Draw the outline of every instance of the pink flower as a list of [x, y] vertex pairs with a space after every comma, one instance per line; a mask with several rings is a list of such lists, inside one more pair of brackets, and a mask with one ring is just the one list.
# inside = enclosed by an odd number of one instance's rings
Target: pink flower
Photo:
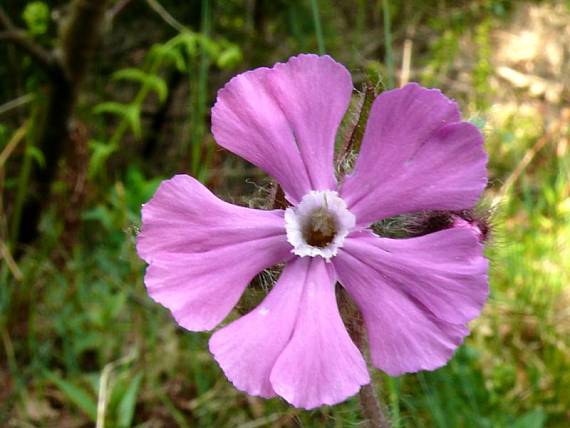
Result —
[[467, 322], [478, 316], [487, 297], [487, 263], [477, 236], [466, 228], [452, 228], [415, 238], [393, 240], [376, 236], [368, 226], [385, 217], [425, 210], [461, 210], [474, 206], [486, 184], [486, 156], [478, 128], [462, 120], [457, 105], [439, 91], [412, 84], [382, 93], [373, 104], [359, 156], [353, 172], [338, 183], [333, 166], [335, 135], [350, 102], [353, 87], [348, 70], [328, 56], [300, 55], [270, 68], [260, 68], [236, 76], [220, 91], [212, 113], [212, 131], [219, 145], [260, 167], [278, 181], [292, 206], [286, 210], [256, 210], [222, 202], [191, 176], [178, 175], [164, 182], [142, 210], [142, 230], [137, 241], [138, 254], [149, 264], [144, 280], [150, 296], [170, 310], [180, 326], [193, 331], [210, 330], [224, 320], [256, 274], [278, 263], [286, 263], [278, 282], [256, 309], [212, 334], [209, 348], [231, 382], [239, 389], [262, 397], [280, 396], [295, 406], [308, 409], [345, 400], [371, 381], [362, 354], [352, 341], [340, 317], [335, 298], [335, 285], [338, 280], [361, 310], [368, 333], [372, 364], [390, 375], [435, 369], [445, 364], [468, 333]]

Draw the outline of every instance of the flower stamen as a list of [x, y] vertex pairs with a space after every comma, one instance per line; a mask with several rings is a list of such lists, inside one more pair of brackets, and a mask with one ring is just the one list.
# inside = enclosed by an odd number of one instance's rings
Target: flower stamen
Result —
[[330, 212], [324, 207], [314, 210], [302, 231], [307, 243], [312, 246], [321, 248], [325, 247], [333, 241], [336, 234], [337, 228], [336, 220]]
[[345, 238], [355, 225], [355, 217], [348, 209], [344, 200], [335, 191], [325, 190], [323, 191], [312, 191], [305, 195], [299, 205], [287, 209], [285, 215], [287, 238], [293, 248], [292, 252], [299, 256], [320, 256], [328, 261], [337, 254], [338, 248], [342, 247]]

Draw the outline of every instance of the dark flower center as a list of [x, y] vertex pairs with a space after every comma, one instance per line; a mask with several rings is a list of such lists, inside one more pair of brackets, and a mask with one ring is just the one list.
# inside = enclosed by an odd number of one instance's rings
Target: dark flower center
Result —
[[330, 213], [326, 208], [322, 207], [322, 208], [317, 209], [311, 214], [309, 219], [303, 228], [303, 235], [307, 243], [308, 244], [314, 247], [324, 248], [334, 240], [337, 230], [337, 222], [335, 216]]

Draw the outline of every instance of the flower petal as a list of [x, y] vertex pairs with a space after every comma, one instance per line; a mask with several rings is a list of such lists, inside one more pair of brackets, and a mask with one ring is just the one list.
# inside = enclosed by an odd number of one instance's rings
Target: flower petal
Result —
[[252, 395], [258, 395], [266, 398], [273, 397], [275, 393], [269, 379], [271, 371], [278, 357], [290, 339], [296, 321], [300, 299], [308, 277], [310, 262], [310, 258], [296, 258], [287, 264], [273, 289], [258, 307], [251, 312], [218, 331], [212, 336], [209, 342], [210, 350], [228, 378], [233, 383], [235, 387]]
[[284, 63], [277, 64], [273, 69], [260, 68], [235, 76], [218, 94], [218, 99], [212, 111], [212, 131], [218, 144], [258, 166], [277, 179], [291, 202], [296, 204], [310, 190], [334, 190], [336, 183], [333, 166], [333, 155], [336, 131], [348, 107], [352, 91], [351, 77], [346, 68], [328, 56], [300, 55]]
[[353, 174], [347, 177], [342, 186], [341, 195], [347, 202], [349, 208], [356, 216], [359, 225], [366, 225], [383, 218], [401, 214], [426, 210], [458, 210], [473, 207], [486, 184], [486, 156], [480, 131], [470, 123], [462, 122], [457, 105], [437, 90], [424, 88], [416, 84], [409, 84], [402, 88], [384, 92], [375, 100], [371, 109], [361, 149]]
[[262, 270], [290, 257], [291, 247], [286, 240], [283, 211], [262, 211], [232, 205], [217, 198], [195, 179], [182, 174], [163, 182], [151, 200], [142, 209], [142, 230], [137, 239], [137, 252], [149, 265], [144, 279], [150, 296], [170, 310], [180, 325], [187, 329], [197, 331], [211, 329], [229, 313], [252, 278]]
[[432, 370], [445, 364], [469, 332], [464, 324], [479, 315], [488, 295], [487, 274], [488, 264], [483, 255], [483, 248], [474, 233], [465, 229], [449, 229], [420, 237], [397, 240], [381, 238], [366, 232], [358, 232], [349, 237], [333, 262], [341, 282], [355, 301], [362, 312], [367, 327], [371, 354], [374, 365], [392, 376], [422, 370]]
[[306, 279], [293, 334], [289, 342], [277, 360], [270, 376], [270, 381], [276, 393], [295, 406], [310, 409], [326, 404], [331, 405], [338, 403], [357, 393], [361, 385], [368, 384], [370, 380], [364, 359], [348, 334], [340, 316], [335, 297], [336, 276], [331, 265], [319, 257], [310, 259], [311, 265]]

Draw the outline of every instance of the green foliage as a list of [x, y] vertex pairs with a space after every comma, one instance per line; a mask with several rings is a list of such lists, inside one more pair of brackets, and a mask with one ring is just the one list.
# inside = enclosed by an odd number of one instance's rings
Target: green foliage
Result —
[[183, 54], [181, 50], [177, 49], [173, 49], [169, 44], [154, 44], [149, 51], [148, 58], [151, 63], [161, 63], [168, 67], [174, 66], [178, 71], [182, 72], [186, 70], [186, 62]]
[[[103, 229], [107, 232], [109, 241], [119, 246], [124, 243], [125, 233], [137, 225], [139, 220], [140, 210], [141, 205], [149, 199], [155, 192], [163, 178], [161, 177], [154, 177], [150, 179], [146, 179], [143, 175], [140, 170], [135, 167], [129, 167], [126, 173], [125, 182], [117, 182], [110, 190], [105, 199], [91, 209], [84, 213], [84, 219], [98, 222]], [[130, 230], [134, 233], [136, 230]]]
[[457, 55], [459, 48], [459, 34], [452, 29], [445, 29], [440, 38], [435, 41], [431, 47], [432, 53], [429, 57], [429, 62], [424, 72], [423, 79], [427, 81], [429, 85], [434, 85], [444, 75], [449, 71], [452, 61]]
[[137, 104], [123, 104], [115, 102], [105, 102], [97, 105], [93, 110], [95, 114], [110, 113], [120, 117], [122, 119], [128, 124], [135, 138], [141, 138], [142, 132], [140, 117], [140, 106]]
[[241, 50], [238, 46], [229, 44], [215, 57], [217, 67], [223, 70], [226, 69], [233, 69], [239, 65], [243, 60], [243, 55]]
[[123, 383], [117, 383], [113, 392], [113, 397], [112, 402], [118, 402], [116, 413], [117, 426], [120, 428], [126, 428], [132, 425], [138, 394], [143, 378], [143, 373], [137, 373], [132, 379], [128, 379], [128, 381]]
[[[131, 102], [126, 103], [111, 101], [102, 102], [93, 108], [93, 114], [110, 114], [118, 117], [120, 121], [114, 132], [106, 142], [103, 137], [93, 140], [90, 145], [92, 152], [89, 169], [89, 177], [95, 177], [101, 170], [111, 155], [118, 150], [127, 130], [131, 131], [134, 138], [140, 140], [143, 136], [143, 127], [141, 117], [141, 110], [149, 95], [153, 92], [157, 94], [160, 103], [164, 103], [168, 95], [168, 87], [162, 75], [173, 68], [180, 72], [188, 72], [191, 76], [195, 74], [195, 61], [202, 56], [206, 55], [219, 69], [231, 69], [238, 65], [243, 59], [241, 50], [238, 46], [223, 39], [214, 39], [202, 34], [184, 30], [165, 43], [153, 45], [144, 61], [145, 69], [129, 67], [113, 73], [112, 79], [119, 82], [126, 81], [137, 84], [139, 88]], [[205, 98], [203, 94], [198, 94], [199, 104], [191, 103], [192, 116], [203, 116]], [[204, 130], [199, 133], [193, 132], [193, 139], [203, 139]], [[195, 141], [195, 146], [199, 147], [201, 141]], [[192, 120], [191, 124], [198, 124], [197, 120]], [[195, 82], [191, 82], [192, 89]], [[200, 156], [197, 151], [196, 157]]]
[[475, 92], [478, 96], [476, 103], [478, 109], [485, 109], [489, 107], [488, 99], [492, 93], [492, 89], [489, 83], [492, 73], [492, 67], [490, 63], [491, 51], [490, 31], [491, 29], [492, 23], [491, 19], [487, 19], [477, 26], [475, 37], [475, 42], [477, 45], [478, 59], [473, 71], [473, 81]]
[[73, 384], [61, 378], [52, 372], [47, 372], [46, 377], [49, 381], [53, 382], [69, 400], [89, 417], [93, 421], [97, 421], [97, 403], [84, 389]]
[[27, 4], [22, 14], [22, 17], [26, 24], [28, 31], [32, 36], [37, 37], [44, 35], [48, 31], [50, 18], [50, 10], [48, 5], [42, 1], [32, 1]]
[[45, 165], [45, 158], [43, 153], [36, 147], [32, 146], [28, 146], [27, 148], [26, 146], [26, 155], [35, 161], [40, 167], [44, 167]]
[[155, 91], [158, 96], [161, 103], [165, 101], [168, 93], [168, 88], [166, 82], [159, 76], [150, 74], [135, 68], [128, 68], [114, 72], [112, 78], [115, 80], [124, 80], [137, 82], [143, 86], [148, 86], [153, 91]]
[[[0, 348], [6, 363], [0, 367], [0, 378], [6, 379], [0, 404], [0, 426], [91, 426], [103, 422], [106, 427], [156, 426], [229, 427], [362, 427], [358, 399], [308, 412], [292, 408], [279, 399], [263, 400], [246, 397], [229, 383], [208, 352], [208, 334], [194, 334], [178, 329], [167, 311], [148, 297], [143, 282], [145, 266], [135, 253], [135, 237], [140, 224], [140, 207], [153, 195], [162, 180], [177, 172], [194, 173], [222, 196], [244, 196], [252, 186], [243, 183], [260, 173], [214, 147], [209, 131], [209, 111], [217, 91], [235, 72], [280, 61], [300, 51], [316, 51], [319, 44], [349, 68], [360, 90], [364, 81], [383, 86], [387, 73], [381, 1], [337, 2], [255, 2], [210, 2], [208, 11], [182, 2], [162, 2], [169, 12], [189, 28], [175, 31], [135, 1], [115, 18], [77, 105], [74, 140], [60, 165], [54, 193], [42, 213], [42, 238], [15, 258], [23, 279], [17, 280], [2, 258], [0, 265]], [[436, 371], [390, 378], [377, 371], [373, 374], [395, 427], [488, 428], [566, 428], [570, 403], [570, 333], [568, 322], [570, 263], [569, 124], [559, 117], [560, 129], [552, 131], [556, 106], [536, 107], [541, 102], [520, 89], [514, 98], [499, 85], [490, 85], [496, 77], [493, 63], [495, 35], [520, 7], [517, 2], [494, 0], [430, 2], [390, 2], [395, 66], [399, 67], [405, 38], [413, 39], [411, 80], [438, 87], [458, 100], [466, 117], [484, 132], [490, 157], [488, 199], [498, 202], [493, 237], [489, 246], [491, 297], [482, 316], [471, 324], [472, 333], [448, 365]], [[26, 117], [31, 125], [25, 139], [0, 168], [0, 239], [12, 251], [17, 221], [28, 183], [30, 164], [44, 165], [46, 156], [31, 144], [43, 106], [38, 102], [46, 88], [45, 75], [26, 58], [17, 62], [11, 52], [0, 66], [0, 93], [7, 101], [32, 91], [34, 102], [0, 115], [0, 153]], [[45, 46], [49, 44], [50, 13], [66, 15], [60, 1], [20, 5], [28, 33]], [[534, 158], [514, 181], [512, 175], [530, 153]], [[145, 151], [155, 137], [157, 150]], [[547, 142], [536, 151], [536, 145], [545, 137]]]

